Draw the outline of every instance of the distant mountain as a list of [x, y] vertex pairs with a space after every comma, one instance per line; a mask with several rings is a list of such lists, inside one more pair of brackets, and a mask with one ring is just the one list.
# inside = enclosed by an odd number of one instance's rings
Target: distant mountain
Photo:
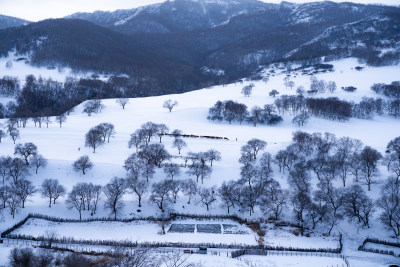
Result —
[[374, 16], [370, 16], [365, 19], [328, 28], [319, 35], [299, 47], [288, 53], [285, 57], [292, 60], [298, 59], [302, 59], [306, 56], [314, 58], [325, 56], [338, 57], [345, 57], [352, 56], [364, 59], [367, 63], [372, 65], [393, 64], [400, 62], [400, 9], [393, 9]]
[[[172, 57], [178, 58], [186, 63], [200, 67], [205, 66], [212, 69], [220, 69], [232, 76], [244, 76], [261, 65], [276, 61], [292, 59], [308, 59], [316, 56], [333, 55], [335, 50], [325, 49], [323, 53], [313, 53], [319, 50], [318, 43], [313, 47], [313, 51], [301, 49], [306, 53], [295, 53], [296, 49], [304, 47], [325, 32], [334, 29], [347, 25], [347, 30], [351, 33], [356, 22], [365, 21], [362, 25], [365, 29], [360, 29], [360, 35], [371, 27], [378, 29], [382, 27], [398, 27], [395, 19], [389, 19], [386, 24], [375, 23], [373, 19], [377, 17], [386, 18], [390, 13], [394, 17], [400, 12], [400, 8], [383, 6], [365, 5], [349, 3], [338, 3], [325, 1], [298, 5], [284, 2], [279, 5], [274, 5], [262, 10], [259, 9], [252, 13], [242, 13], [233, 17], [227, 22], [211, 28], [163, 34], [147, 33], [138, 33], [134, 35], [137, 40], [154, 52]], [[399, 40], [395, 28], [386, 39], [392, 41], [386, 42], [386, 47], [398, 47], [397, 43]], [[325, 47], [333, 47], [336, 38], [330, 38]], [[379, 41], [383, 37], [371, 35], [372, 40]], [[345, 56], [356, 56], [350, 50]], [[344, 35], [350, 38], [356, 38], [356, 36]], [[400, 54], [398, 48], [396, 53]]]
[[16, 27], [26, 25], [31, 22], [25, 20], [13, 17], [2, 15], [0, 15], [0, 29], [3, 29], [12, 27]]
[[133, 78], [137, 78], [138, 83], [147, 83], [144, 87], [155, 91], [143, 93], [143, 95], [159, 94], [159, 90], [169, 91], [172, 87], [175, 91], [187, 91], [200, 84], [204, 75], [197, 69], [189, 65], [178, 62], [161, 55], [155, 54], [144, 47], [133, 38], [93, 24], [89, 22], [80, 20], [50, 19], [17, 28], [11, 28], [0, 30], [0, 56], [4, 56], [15, 47], [18, 54], [29, 54], [30, 61], [32, 65], [56, 67], [60, 65], [70, 67], [76, 70], [89, 70], [101, 73], [127, 74]]
[[32, 64], [57, 66], [64, 65], [80, 70], [91, 70], [110, 73], [125, 73], [158, 92], [181, 92], [221, 82], [225, 82], [247, 76], [264, 65], [280, 61], [302, 61], [325, 57], [326, 59], [354, 56], [375, 65], [400, 63], [400, 8], [391, 6], [365, 5], [345, 2], [339, 3], [327, 1], [302, 4], [283, 2], [279, 4], [268, 4], [253, 0], [176, 0], [130, 10], [120, 10], [113, 12], [80, 13], [71, 15], [69, 19], [47, 20], [22, 27], [0, 30], [0, 56], [16, 48], [17, 52], [29, 54]]
[[104, 27], [107, 27], [116, 31], [128, 34], [140, 32], [159, 33], [170, 33], [209, 28], [228, 23], [231, 18], [241, 14], [253, 13], [277, 7], [275, 5], [269, 4], [254, 0], [176, 0], [129, 10], [118, 10], [114, 12], [105, 12], [99, 11], [92, 13], [76, 13], [65, 18], [86, 20]]

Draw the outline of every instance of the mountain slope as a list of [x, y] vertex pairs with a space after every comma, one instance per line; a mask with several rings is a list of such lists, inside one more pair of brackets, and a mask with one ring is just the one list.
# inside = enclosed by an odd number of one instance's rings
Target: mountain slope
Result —
[[[249, 75], [263, 65], [282, 60], [306, 60], [318, 57], [329, 56], [343, 57], [356, 56], [372, 64], [378, 64], [383, 61], [379, 59], [378, 49], [385, 49], [385, 62], [397, 63], [400, 59], [398, 19], [400, 8], [396, 7], [331, 2], [327, 1], [304, 4], [295, 4], [284, 2], [280, 4], [267, 4], [253, 0], [176, 0], [131, 10], [121, 10], [114, 12], [100, 12], [70, 15], [91, 20], [100, 25], [95, 25], [87, 21], [70, 19], [50, 20], [16, 29], [6, 29], [0, 32], [0, 55], [4, 55], [15, 47], [19, 53], [31, 53], [32, 64], [43, 65], [66, 65], [79, 70], [93, 70], [101, 72], [126, 73], [134, 77], [142, 77], [153, 88], [152, 82], [155, 78], [157, 86], [168, 84], [168, 89], [178, 85], [176, 90], [190, 90], [200, 84], [212, 84], [224, 80], [232, 80]], [[211, 70], [204, 74], [201, 70]], [[371, 57], [370, 49], [375, 56]]]
[[0, 15], [0, 29], [3, 29], [12, 27], [16, 27], [26, 25], [30, 23], [30, 22], [25, 20], [13, 17], [2, 15]]
[[33, 23], [23, 27], [0, 30], [0, 39], [4, 41], [0, 42], [0, 55], [5, 55], [14, 48], [18, 54], [28, 54], [32, 64], [42, 66], [68, 66], [76, 70], [90, 70], [116, 74], [125, 73], [132, 77], [136, 77], [155, 90], [163, 89], [188, 90], [199, 83], [203, 78], [201, 73], [191, 66], [177, 62], [160, 55], [154, 54], [130, 37], [82, 20], [73, 20], [57, 19]]
[[332, 56], [353, 56], [364, 59], [367, 63], [373, 65], [392, 64], [400, 61], [400, 8], [389, 12], [385, 12], [379, 15], [369, 17], [359, 21], [338, 26], [328, 28], [321, 34], [312, 40], [304, 44], [287, 54], [288, 59], [295, 59], [304, 58], [305, 55], [316, 57], [331, 55]]
[[[164, 34], [146, 33], [135, 33], [136, 39], [154, 52], [165, 55], [177, 57], [184, 62], [200, 67], [205, 65], [211, 68], [222, 69], [234, 76], [243, 76], [260, 65], [283, 59], [287, 53], [296, 49], [319, 36], [328, 28], [337, 27], [379, 15], [386, 16], [385, 12], [400, 10], [399, 8], [345, 3], [322, 2], [298, 5], [286, 3], [264, 10], [259, 10], [252, 13], [243, 13], [231, 18], [228, 22], [218, 26], [205, 29]], [[301, 59], [306, 59], [313, 55], [309, 50], [307, 54], [302, 54]]]
[[233, 17], [245, 13], [252, 13], [272, 8], [275, 6], [254, 0], [176, 0], [129, 10], [119, 10], [112, 12], [76, 13], [65, 18], [87, 20], [99, 25], [110, 28], [119, 32], [130, 34], [140, 32], [163, 33], [170, 33], [195, 30], [213, 27], [229, 21]]

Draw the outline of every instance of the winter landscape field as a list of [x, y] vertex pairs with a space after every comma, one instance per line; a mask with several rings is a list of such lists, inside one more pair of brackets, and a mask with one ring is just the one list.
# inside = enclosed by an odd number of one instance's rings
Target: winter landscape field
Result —
[[[338, 138], [347, 137], [355, 138], [385, 154], [387, 143], [399, 135], [400, 123], [397, 118], [387, 115], [376, 116], [372, 119], [351, 119], [345, 123], [313, 117], [303, 128], [291, 123], [293, 115], [289, 113], [283, 115], [283, 123], [272, 126], [217, 122], [207, 120], [208, 109], [217, 101], [233, 100], [250, 106], [272, 104], [275, 99], [267, 93], [275, 88], [282, 94], [295, 95], [295, 89], [285, 89], [283, 82], [285, 74], [278, 71], [267, 83], [261, 81], [255, 82], [252, 94], [247, 98], [241, 94], [242, 87], [250, 82], [239, 83], [204, 89], [184, 94], [130, 99], [124, 110], [114, 99], [102, 100], [104, 108], [100, 113], [89, 116], [82, 112], [83, 104], [75, 108], [61, 128], [52, 117], [49, 126], [35, 127], [33, 122], [29, 122], [25, 128], [20, 128], [20, 137], [15, 143], [33, 142], [37, 147], [38, 152], [48, 160], [48, 166], [39, 169], [37, 175], [32, 168], [27, 177], [38, 189], [45, 179], [58, 179], [68, 192], [78, 183], [92, 183], [104, 186], [114, 177], [126, 177], [127, 173], [123, 166], [125, 161], [135, 150], [127, 146], [132, 133], [146, 122], [163, 123], [171, 129], [179, 129], [185, 134], [226, 137], [230, 140], [211, 140], [203, 138], [185, 138], [187, 145], [179, 155], [183, 156], [190, 152], [199, 152], [214, 149], [221, 152], [221, 160], [213, 163], [211, 176], [198, 185], [205, 188], [218, 187], [224, 182], [240, 179], [240, 148], [254, 137], [268, 142], [265, 150], [273, 155], [290, 144], [293, 132], [300, 130], [310, 133], [319, 132], [330, 132]], [[257, 245], [258, 236], [245, 226], [241, 226], [245, 234], [174, 233], [160, 234], [159, 224], [144, 221], [125, 223], [114, 222], [60, 223], [47, 222], [39, 219], [29, 219], [22, 227], [12, 233], [36, 237], [45, 236], [47, 231], [54, 231], [60, 237], [88, 240], [105, 240], [143, 242], [173, 242]], [[343, 255], [347, 255], [351, 266], [365, 266], [372, 261], [371, 266], [382, 266], [398, 261], [394, 257], [356, 251], [366, 237], [372, 237], [395, 241], [379, 220], [379, 212], [371, 216], [370, 229], [354, 221], [342, 220], [328, 237], [322, 227], [311, 230], [307, 237], [296, 236], [294, 228], [265, 225], [266, 231], [263, 244], [272, 246], [306, 248], [338, 248], [338, 234], [343, 233]], [[364, 96], [377, 97], [370, 87], [373, 83], [390, 83], [398, 78], [399, 67], [366, 67], [361, 71], [354, 70], [360, 64], [353, 58], [333, 62], [334, 72], [314, 75], [319, 79], [336, 81], [338, 87], [357, 84], [358, 93], [349, 93], [339, 89], [333, 93], [317, 94], [321, 97], [333, 96], [359, 102]], [[18, 208], [13, 219], [7, 209], [2, 210], [1, 232], [24, 218], [31, 212], [60, 218], [79, 219], [79, 213], [74, 209], [69, 209], [65, 203], [67, 195], [62, 195], [50, 209], [47, 200], [38, 192], [28, 198], [24, 208]], [[175, 203], [169, 202], [169, 209], [181, 213], [204, 215], [228, 215], [218, 198], [208, 212], [196, 195], [189, 205], [186, 198], [181, 191]], [[118, 213], [118, 218], [158, 216], [161, 210], [149, 200], [149, 194], [144, 194], [142, 207], [138, 210], [137, 197], [129, 191], [123, 197], [124, 206]], [[85, 133], [102, 122], [115, 124], [115, 135], [94, 153], [90, 147], [85, 147]], [[245, 256], [244, 258], [259, 266], [293, 266], [291, 257], [275, 256], [266, 263], [261, 256]], [[379, 199], [380, 188], [389, 174], [385, 167], [380, 163], [379, 173], [367, 195], [374, 200]], [[73, 170], [73, 162], [82, 155], [88, 155], [95, 166], [84, 175]], [[88, 211], [82, 211], [82, 219], [109, 217], [110, 212], [103, 207], [105, 196], [101, 194], [96, 215]], [[230, 213], [251, 220], [265, 219], [261, 210], [256, 206], [255, 214], [249, 215], [247, 211], [233, 208]], [[14, 141], [7, 137], [2, 139], [1, 156], [14, 155]], [[179, 156], [178, 149], [171, 147], [175, 137], [163, 136], [162, 143], [172, 156]], [[289, 187], [286, 177], [273, 163], [273, 177], [285, 188]], [[299, 74], [292, 79], [297, 85], [310, 86], [309, 76]], [[179, 105], [170, 112], [162, 107], [166, 99], [178, 100]], [[152, 183], [168, 179], [162, 169], [156, 168]], [[308, 258], [294, 261], [303, 266], [317, 266]], [[293, 220], [289, 204], [281, 216], [286, 220]], [[341, 259], [329, 259], [319, 266], [342, 264]], [[208, 266], [216, 266], [213, 259], [197, 257]], [[192, 177], [183, 172], [173, 179], [179, 181]], [[197, 223], [192, 220], [177, 220], [178, 224]], [[315, 189], [318, 179], [312, 174], [311, 183]], [[222, 222], [211, 219], [199, 222], [213, 224]], [[172, 162], [183, 164], [183, 160], [172, 158]], [[1, 250], [9, 251], [9, 246], [3, 244]], [[359, 183], [365, 191], [366, 185], [361, 179]], [[334, 184], [341, 188], [341, 182], [335, 179]], [[355, 183], [350, 177], [347, 187]], [[1, 264], [6, 264], [8, 258], [4, 256]], [[159, 143], [159, 138], [154, 136], [153, 143]], [[3, 119], [1, 124], [6, 125], [8, 120]], [[234, 263], [238, 266], [247, 266], [242, 263]], [[233, 263], [224, 262], [226, 267]]]
[[142, 266], [185, 267], [194, 266], [277, 266], [400, 267], [400, 54], [399, 7], [330, 2], [270, 4], [266, 1], [240, 0], [175, 0], [130, 10], [73, 14], [64, 18], [33, 23], [0, 15], [0, 93], [0, 266]]

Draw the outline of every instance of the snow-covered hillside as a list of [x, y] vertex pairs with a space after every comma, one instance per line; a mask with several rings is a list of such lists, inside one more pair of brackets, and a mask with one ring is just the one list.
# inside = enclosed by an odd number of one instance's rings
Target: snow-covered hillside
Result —
[[[49, 126], [35, 127], [31, 120], [25, 128], [19, 128], [21, 137], [16, 143], [33, 142], [38, 148], [39, 153], [49, 160], [48, 166], [35, 174], [33, 170], [28, 178], [38, 188], [44, 179], [55, 178], [70, 191], [74, 185], [80, 182], [91, 182], [95, 184], [105, 185], [114, 177], [125, 177], [124, 161], [136, 150], [128, 147], [129, 136], [145, 122], [164, 123], [172, 130], [179, 129], [185, 134], [226, 137], [230, 140], [184, 139], [188, 146], [181, 151], [184, 156], [189, 152], [198, 152], [215, 149], [221, 152], [222, 160], [213, 164], [213, 170], [210, 178], [205, 180], [203, 187], [220, 186], [224, 181], [240, 179], [240, 166], [238, 162], [241, 147], [252, 138], [264, 139], [268, 144], [266, 150], [273, 155], [291, 143], [293, 131], [300, 130], [311, 133], [318, 132], [329, 132], [335, 134], [338, 138], [346, 136], [357, 139], [383, 153], [389, 141], [400, 135], [400, 119], [386, 115], [377, 116], [370, 120], [352, 119], [346, 122], [332, 121], [313, 117], [309, 123], [303, 127], [298, 127], [291, 122], [294, 116], [285, 112], [283, 123], [273, 126], [257, 126], [211, 122], [207, 120], [208, 109], [218, 101], [231, 100], [246, 104], [249, 108], [273, 103], [275, 99], [267, 94], [273, 89], [279, 90], [280, 95], [297, 93], [295, 89], [285, 89], [283, 82], [285, 75], [279, 68], [270, 66], [265, 72], [275, 69], [268, 82], [257, 81], [250, 97], [246, 97], [241, 94], [242, 87], [248, 85], [250, 81], [203, 89], [183, 94], [131, 99], [129, 104], [123, 109], [117, 104], [115, 99], [102, 100], [105, 107], [100, 113], [89, 116], [83, 113], [83, 104], [75, 108], [61, 128], [54, 120]], [[336, 82], [338, 89], [333, 93], [316, 94], [317, 98], [333, 96], [357, 102], [364, 97], [383, 97], [374, 93], [370, 88], [373, 83], [388, 83], [399, 80], [400, 66], [376, 67], [365, 66], [354, 59], [346, 59], [334, 62], [334, 72], [316, 74], [316, 78]], [[371, 223], [371, 229], [363, 228], [359, 225], [345, 221], [334, 231], [334, 237], [340, 232], [344, 233], [345, 243], [344, 254], [354, 257], [352, 266], [365, 266], [366, 262], [373, 261], [375, 266], [385, 266], [393, 258], [356, 251], [363, 239], [368, 236], [390, 239], [391, 233], [385, 230], [375, 214]], [[78, 219], [80, 215], [74, 210], [68, 210], [65, 204], [65, 196], [58, 199], [56, 204], [49, 208], [47, 199], [41, 198], [39, 193], [29, 198], [24, 209], [20, 209], [14, 220], [6, 210], [0, 211], [0, 233], [23, 218], [29, 213], [36, 213], [65, 218]], [[116, 132], [115, 137], [92, 153], [92, 149], [85, 146], [85, 134], [93, 127], [104, 122], [114, 123]], [[159, 209], [146, 198], [140, 212], [137, 207], [137, 198], [132, 194], [128, 194], [124, 197], [125, 207], [119, 217], [147, 216], [156, 215]], [[182, 196], [173, 206], [174, 210], [182, 213], [213, 214], [226, 214], [226, 210], [216, 205], [208, 212], [200, 203], [187, 204], [186, 197]], [[22, 62], [14, 63], [12, 70], [4, 70], [5, 60], [0, 58], [0, 74], [22, 77], [33, 70]], [[72, 163], [82, 155], [89, 155], [95, 167], [85, 175], [73, 171]], [[387, 172], [382, 165], [380, 174], [368, 195], [375, 200], [379, 196], [381, 182], [386, 178]], [[0, 144], [0, 156], [14, 156], [14, 144], [8, 136]], [[310, 76], [292, 72], [292, 79], [297, 86], [310, 87]], [[48, 76], [63, 81], [65, 74], [61, 74], [54, 70], [37, 69], [36, 75]], [[172, 147], [173, 137], [164, 136], [162, 140], [163, 145], [174, 156], [178, 156], [178, 150]], [[280, 182], [283, 187], [288, 187], [285, 176], [274, 166], [274, 178]], [[162, 107], [167, 98], [178, 101], [179, 105], [170, 112]], [[294, 241], [290, 239], [274, 242], [281, 245], [299, 242], [307, 246], [307, 238]], [[103, 208], [103, 200], [100, 200], [97, 217], [109, 216], [109, 211]], [[162, 181], [166, 176], [162, 170], [157, 169], [155, 177], [150, 182]], [[235, 209], [233, 213], [252, 219], [263, 216], [259, 210], [252, 217]], [[339, 88], [354, 85], [358, 91], [349, 94]], [[184, 172], [175, 179], [182, 180], [190, 177]], [[284, 214], [288, 221], [292, 219], [290, 209]], [[82, 218], [91, 218], [90, 213], [85, 211]], [[254, 240], [251, 235], [246, 243], [251, 244]], [[219, 242], [217, 237], [211, 238], [209, 242]], [[362, 71], [354, 70], [356, 66], [363, 66]], [[261, 258], [253, 258], [254, 263], [258, 263]], [[305, 262], [302, 266], [315, 263]], [[316, 182], [314, 177], [312, 183], [315, 187]], [[0, 260], [0, 265], [5, 264], [4, 260]], [[0, 255], [4, 248], [0, 246]], [[278, 234], [274, 239], [280, 239]], [[0, 120], [4, 124], [7, 120]], [[167, 234], [163, 239], [169, 238]], [[157, 138], [152, 142], [158, 142]]]
[[[10, 52], [7, 57], [0, 57], [0, 77], [7, 76], [16, 77], [19, 79], [22, 86], [25, 82], [26, 76], [31, 74], [38, 78], [40, 76], [45, 79], [49, 79], [50, 78], [55, 81], [61, 82], [65, 82], [65, 78], [68, 76], [78, 78], [84, 77], [88, 77], [94, 73], [87, 72], [89, 73], [78, 73], [73, 71], [69, 68], [51, 68], [39, 67], [33, 66], [27, 62], [26, 62], [28, 57], [24, 55], [18, 55], [14, 52]], [[11, 67], [7, 69], [7, 62], [11, 62]]]

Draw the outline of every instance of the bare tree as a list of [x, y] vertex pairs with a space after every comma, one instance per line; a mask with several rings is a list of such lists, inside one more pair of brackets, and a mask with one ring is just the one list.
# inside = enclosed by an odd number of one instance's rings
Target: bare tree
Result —
[[156, 204], [161, 211], [163, 212], [168, 204], [169, 203], [171, 202], [170, 193], [170, 186], [169, 181], [166, 180], [161, 182], [152, 184], [152, 192], [150, 197], [150, 201]]
[[43, 168], [47, 166], [48, 162], [41, 154], [34, 154], [32, 157], [31, 162], [35, 168], [36, 175], [38, 173], [38, 169], [41, 167]]
[[51, 207], [52, 201], [53, 199], [53, 204], [55, 204], [56, 199], [64, 195], [66, 190], [65, 189], [62, 185], [60, 185], [58, 180], [54, 179], [46, 179], [42, 182], [40, 192], [41, 190], [42, 197], [47, 198], [49, 198], [49, 207]]
[[138, 130], [136, 130], [135, 133], [134, 133], [130, 135], [130, 139], [128, 143], [129, 147], [129, 148], [134, 147], [136, 148], [136, 152], [138, 152], [140, 148], [146, 145], [146, 138], [143, 131], [140, 129]]
[[351, 170], [351, 162], [352, 154], [358, 152], [362, 146], [362, 142], [358, 140], [354, 140], [350, 138], [346, 137], [342, 137], [344, 138], [340, 138], [337, 142], [337, 150], [334, 156], [335, 160], [336, 160], [339, 170], [339, 175], [343, 183], [344, 188], [346, 186], [347, 174], [352, 171]]
[[212, 171], [211, 167], [198, 163], [194, 163], [196, 164], [192, 164], [186, 172], [187, 174], [196, 176], [196, 181], [199, 182], [199, 179], [200, 177], [203, 184], [204, 178], [205, 178], [209, 177]]
[[18, 129], [14, 128], [10, 130], [9, 133], [10, 136], [14, 143], [14, 145], [16, 141], [19, 137], [20, 139], [20, 134]]
[[36, 266], [36, 262], [37, 260], [36, 256], [33, 251], [32, 248], [24, 247], [26, 248], [20, 248], [14, 247], [10, 252], [9, 258], [10, 260], [10, 266], [16, 267], [19, 266], [28, 266], [26, 267]]
[[368, 186], [368, 191], [370, 191], [370, 188], [372, 181], [373, 176], [377, 173], [377, 164], [380, 159], [382, 159], [382, 155], [376, 150], [368, 146], [366, 146], [361, 152], [360, 156], [362, 169], [363, 174]]
[[380, 197], [377, 202], [378, 207], [380, 207], [382, 211], [380, 218], [381, 222], [385, 225], [387, 229], [392, 230], [396, 237], [400, 236], [400, 184], [398, 180], [394, 178], [389, 178], [381, 189], [381, 193]]
[[24, 161], [22, 159], [18, 158], [13, 158], [8, 167], [7, 174], [8, 172], [8, 177], [12, 178], [15, 185], [18, 182], [19, 178], [23, 178], [27, 175], [29, 174], [28, 168]]
[[242, 208], [244, 209], [248, 208], [249, 210], [249, 215], [251, 216], [254, 211], [254, 207], [258, 204], [260, 193], [259, 195], [259, 190], [254, 187], [253, 188], [247, 185], [243, 185], [240, 189], [240, 199], [239, 203]]
[[136, 180], [139, 179], [140, 176], [143, 175], [144, 170], [143, 165], [145, 164], [144, 159], [140, 158], [137, 153], [133, 153], [125, 160], [124, 165], [123, 167], [126, 169], [129, 174], [129, 176]]
[[215, 188], [202, 188], [199, 190], [200, 202], [206, 206], [208, 212], [211, 205], [216, 199]]
[[264, 111], [267, 115], [271, 115], [271, 114], [276, 112], [276, 108], [275, 105], [271, 104], [266, 104], [263, 109]]
[[292, 88], [295, 87], [295, 83], [293, 81], [289, 81], [288, 83], [288, 87], [289, 85], [290, 89], [294, 89]]
[[101, 102], [101, 100], [97, 99], [95, 100], [90, 100], [85, 102], [83, 106], [83, 113], [87, 113], [89, 117], [90, 116], [94, 113], [101, 113], [101, 111], [104, 107], [104, 106]]
[[90, 267], [91, 265], [91, 264], [90, 260], [86, 257], [82, 255], [74, 253], [73, 253], [64, 257], [62, 263], [64, 267], [77, 267], [75, 266], [84, 267]]
[[264, 141], [259, 139], [254, 138], [250, 140], [249, 140], [246, 145], [250, 147], [253, 153], [254, 160], [255, 160], [257, 155], [259, 151], [264, 149], [267, 145], [267, 142]]
[[236, 185], [237, 184], [232, 181], [231, 180], [228, 184], [224, 181], [220, 188], [218, 190], [218, 195], [219, 197], [222, 201], [222, 206], [227, 208], [227, 213], [230, 214], [230, 208], [233, 207], [234, 207], [235, 199], [234, 195], [233, 195], [235, 192], [234, 188]]
[[93, 128], [89, 130], [85, 137], [85, 146], [93, 148], [93, 153], [95, 153], [96, 148], [104, 144], [105, 142], [102, 137], [102, 133], [99, 129]]
[[333, 81], [329, 81], [327, 84], [327, 88], [330, 93], [334, 93], [332, 92], [336, 91], [337, 87], [336, 83]]
[[58, 122], [60, 126], [61, 129], [63, 123], [67, 121], [67, 117], [64, 113], [58, 116], [56, 116], [56, 122]]
[[269, 96], [271, 96], [275, 98], [277, 94], [278, 96], [279, 92], [277, 90], [273, 89], [273, 90], [269, 92]]
[[149, 142], [150, 144], [151, 139], [158, 133], [158, 125], [152, 122], [146, 122], [145, 124], [141, 125], [141, 129], [142, 133], [146, 140], [146, 146]]
[[301, 229], [301, 233], [303, 236], [304, 222], [304, 213], [305, 213], [308, 206], [310, 205], [311, 201], [310, 197], [308, 193], [309, 192], [300, 192], [295, 190], [292, 195], [291, 198], [291, 203], [296, 216], [297, 221], [300, 223]]
[[15, 218], [15, 214], [20, 206], [20, 200], [18, 196], [14, 194], [11, 194], [9, 198], [8, 197], [6, 204], [7, 202], [7, 206], [10, 210], [10, 214], [13, 216], [13, 220]]
[[121, 105], [122, 108], [125, 109], [125, 106], [129, 103], [129, 99], [127, 98], [119, 98], [116, 100], [116, 104], [117, 102], [120, 106]]
[[288, 75], [283, 78], [283, 79], [285, 87], [286, 90], [288, 86], [289, 88], [290, 76]]
[[156, 166], [161, 167], [161, 164], [165, 161], [172, 157], [171, 156], [162, 144], [151, 144], [142, 149], [143, 150], [138, 153], [139, 157], [140, 157], [146, 160], [148, 164], [152, 164]]
[[91, 169], [93, 167], [93, 163], [92, 163], [87, 155], [83, 155], [85, 156], [82, 156], [77, 160], [73, 163], [73, 167], [76, 172], [78, 172], [82, 171], [82, 174], [85, 175], [87, 169]]
[[94, 128], [98, 130], [103, 138], [104, 143], [105, 142], [107, 138], [107, 142], [109, 143], [110, 138], [114, 136], [116, 132], [115, 132], [114, 128], [115, 128], [113, 124], [109, 123], [102, 123], [100, 124]]
[[198, 193], [198, 189], [196, 181], [195, 183], [192, 179], [188, 179], [183, 182], [183, 186], [182, 190], [185, 195], [188, 196], [188, 200], [187, 204], [190, 204], [191, 202], [191, 198], [197, 194]]
[[302, 112], [294, 117], [292, 121], [293, 124], [297, 124], [299, 127], [302, 126], [303, 126], [308, 123], [311, 118], [311, 115], [306, 111], [302, 111]]
[[0, 144], [3, 137], [4, 139], [7, 135], [6, 134], [6, 132], [4, 132], [4, 131], [0, 129]]
[[129, 253], [125, 253], [124, 255], [124, 259], [126, 259], [126, 266], [139, 267], [144, 267], [157, 266], [161, 265], [161, 260], [156, 256], [154, 254], [153, 250], [149, 249], [144, 249], [140, 248], [134, 250]]
[[177, 197], [179, 193], [183, 188], [183, 183], [181, 181], [177, 181], [169, 180], [169, 186], [171, 194], [173, 199], [173, 203], [176, 203]]
[[273, 215], [275, 220], [278, 220], [280, 215], [285, 207], [286, 207], [288, 201], [289, 193], [287, 190], [283, 190], [280, 186], [279, 182], [278, 182], [274, 180], [267, 186], [266, 193], [260, 200], [260, 207], [264, 214], [269, 215], [269, 214]]
[[24, 158], [26, 165], [30, 165], [29, 164], [28, 158], [33, 155], [37, 154], [37, 146], [32, 143], [25, 143], [24, 145], [20, 144], [18, 144], [15, 146], [15, 150], [14, 155], [19, 155], [23, 158]]
[[173, 252], [168, 253], [164, 255], [163, 254], [162, 260], [166, 267], [195, 267], [198, 266], [192, 263], [187, 263], [188, 258], [189, 260], [189, 255], [185, 254], [182, 252], [175, 251]]
[[44, 117], [44, 121], [46, 124], [46, 128], [48, 128], [49, 124], [53, 123], [52, 122], [51, 119], [49, 115], [47, 115]]
[[296, 93], [301, 96], [305, 96], [304, 95], [306, 91], [304, 87], [305, 86], [300, 86], [296, 89]]
[[242, 89], [241, 93], [246, 97], [249, 97], [251, 95], [253, 87], [249, 85], [248, 86], [244, 86]]
[[361, 163], [361, 158], [360, 153], [353, 153], [350, 157], [349, 162], [350, 172], [355, 178], [356, 182], [360, 181], [359, 180], [360, 175], [361, 177], [363, 167]]
[[105, 208], [112, 210], [110, 211], [114, 214], [114, 218], [116, 221], [118, 212], [122, 209], [123, 205], [122, 198], [125, 193], [126, 193], [127, 187], [126, 181], [122, 178], [120, 178], [114, 177], [108, 184], [104, 186], [104, 193], [106, 196], [105, 204]]
[[20, 179], [17, 183], [11, 186], [11, 193], [17, 195], [20, 200], [22, 204], [22, 208], [24, 208], [27, 198], [32, 195], [37, 191], [30, 181], [25, 179]]
[[174, 176], [180, 175], [181, 172], [180, 167], [178, 164], [170, 163], [165, 165], [164, 165], [163, 169], [166, 174], [173, 180]]
[[218, 151], [214, 149], [211, 149], [206, 152], [208, 160], [210, 161], [210, 166], [214, 165], [213, 164], [213, 161], [220, 161], [221, 159], [221, 153]]
[[166, 100], [163, 104], [163, 108], [165, 108], [169, 110], [170, 113], [174, 107], [178, 105], [178, 102], [171, 99]]
[[162, 137], [169, 132], [169, 128], [164, 124], [158, 124], [157, 127], [158, 127], [157, 134], [159, 136], [160, 144], [162, 141]]
[[77, 185], [75, 186], [74, 186], [70, 193], [69, 191], [68, 197], [66, 201], [67, 207], [70, 209], [75, 208], [79, 213], [80, 220], [82, 220], [82, 210], [84, 210], [85, 206], [85, 202], [82, 190], [80, 189], [78, 185]]
[[7, 201], [11, 194], [11, 188], [9, 186], [5, 185], [0, 187], [0, 199], [2, 202], [2, 207], [3, 209], [7, 207], [6, 206]]
[[127, 180], [127, 184], [128, 188], [132, 190], [138, 197], [138, 207], [141, 207], [141, 202], [143, 195], [147, 192], [149, 187], [149, 183], [148, 182], [144, 180], [138, 179], [131, 177], [130, 176]]
[[187, 146], [186, 142], [183, 139], [179, 138], [175, 138], [173, 142], [173, 145], [172, 146], [178, 149], [178, 153], [179, 155], [181, 151], [184, 147], [188, 147]]
[[4, 157], [0, 157], [0, 174], [2, 177], [3, 186], [5, 183], [5, 179], [8, 178], [8, 173], [10, 166], [12, 163], [12, 158], [10, 156]]
[[400, 164], [400, 136], [392, 140], [388, 143], [387, 148], [388, 152], [394, 156], [396, 158], [397, 158], [398, 163]]
[[100, 185], [94, 185], [92, 189], [93, 204], [92, 213], [95, 214], [96, 214], [97, 207], [98, 201], [99, 201], [102, 190], [102, 186]]
[[172, 134], [175, 138], [179, 138], [183, 133], [182, 130], [176, 129], [175, 129], [171, 132], [171, 136]]
[[343, 206], [345, 215], [347, 215], [350, 219], [355, 218], [365, 226], [369, 227], [369, 219], [371, 215], [374, 211], [374, 204], [372, 200], [367, 196], [362, 188], [358, 185], [352, 185], [351, 187], [346, 189], [344, 196], [344, 202]]

